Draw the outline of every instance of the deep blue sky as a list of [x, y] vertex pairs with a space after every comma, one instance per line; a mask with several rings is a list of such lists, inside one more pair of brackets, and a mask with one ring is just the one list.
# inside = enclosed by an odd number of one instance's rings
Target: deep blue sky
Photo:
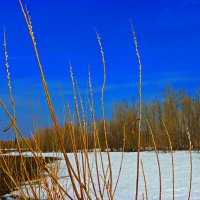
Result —
[[[87, 87], [88, 63], [90, 67], [94, 90], [97, 116], [100, 116], [100, 90], [103, 79], [103, 69], [101, 63], [101, 57], [95, 33], [95, 27], [101, 36], [107, 67], [107, 78], [105, 98], [106, 117], [110, 116], [113, 102], [125, 99], [130, 100], [137, 97], [138, 67], [131, 32], [129, 20], [132, 18], [138, 40], [143, 67], [143, 101], [151, 101], [156, 97], [161, 97], [166, 84], [172, 84], [175, 88], [184, 87], [191, 95], [200, 85], [200, 72], [199, 68], [200, 62], [200, 0], [180, 0], [156, 1], [134, 0], [114, 1], [104, 0], [100, 1], [90, 0], [85, 1], [63, 0], [24, 0], [30, 13], [36, 40], [44, 71], [58, 118], [61, 123], [65, 119], [59, 94], [58, 85], [62, 87], [65, 101], [72, 104], [73, 100], [69, 72], [69, 60], [70, 60], [82, 94], [84, 95]], [[3, 44], [3, 27], [6, 27], [11, 79], [17, 111], [17, 119], [22, 130], [28, 135], [31, 128], [30, 101], [31, 93], [33, 100], [33, 109], [36, 121], [37, 116], [37, 103], [39, 98], [41, 126], [50, 125], [50, 120], [45, 100], [38, 69], [33, 49], [27, 28], [17, 0], [1, 0], [0, 13], [0, 43]], [[0, 49], [0, 94], [6, 105], [10, 105], [7, 87], [3, 45]], [[4, 129], [8, 121], [0, 108], [0, 131]], [[12, 130], [6, 134], [12, 136]], [[6, 137], [4, 134], [0, 139]]]

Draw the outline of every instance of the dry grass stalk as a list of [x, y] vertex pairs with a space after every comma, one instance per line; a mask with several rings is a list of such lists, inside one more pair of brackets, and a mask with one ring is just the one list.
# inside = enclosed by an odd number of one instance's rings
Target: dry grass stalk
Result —
[[[83, 169], [82, 173], [84, 180], [84, 184], [87, 185], [86, 176], [87, 168], [87, 164], [88, 156], [88, 152], [87, 137], [86, 122], [85, 117], [85, 113], [82, 99], [79, 87], [77, 81], [75, 81], [78, 94], [80, 106], [81, 108], [81, 116], [79, 121], [80, 125], [79, 124], [81, 131], [82, 140], [83, 142], [83, 146], [80, 146], [82, 147], [80, 148], [84, 150], [84, 152], [83, 154], [81, 150], [81, 154], [83, 162], [82, 171]], [[88, 165], [89, 163], [89, 162], [88, 160]], [[82, 143], [80, 144], [82, 145]]]
[[[81, 198], [77, 189], [77, 187], [74, 181], [74, 177], [75, 177], [79, 184], [79, 187], [81, 184], [81, 189], [79, 190], [85, 189], [83, 190], [87, 193], [86, 189], [83, 185], [80, 178], [77, 175], [74, 170], [69, 159], [67, 154], [66, 153], [64, 145], [60, 131], [56, 117], [55, 113], [50, 97], [45, 79], [42, 67], [39, 56], [35, 40], [32, 28], [32, 26], [28, 12], [26, 12], [21, 1], [22, 0], [18, 0], [22, 10], [23, 15], [27, 25], [34, 49], [41, 77], [43, 86], [45, 92], [46, 98], [50, 112], [54, 126], [56, 133], [58, 137], [61, 148], [66, 162], [66, 166], [67, 166], [71, 182], [76, 196], [79, 200]], [[82, 194], [81, 195], [82, 197]]]
[[174, 162], [173, 151], [171, 139], [167, 128], [165, 123], [163, 119], [162, 118], [162, 122], [166, 132], [169, 144], [170, 150], [171, 159], [172, 165], [172, 191], [173, 189], [172, 194], [172, 199], [174, 200]]
[[148, 187], [147, 186], [145, 173], [142, 159], [140, 160], [141, 162], [141, 164], [143, 176], [145, 186], [145, 190], [146, 200], [148, 200]]
[[88, 66], [88, 82], [89, 86], [90, 94], [91, 103], [89, 103], [90, 107], [90, 109], [92, 120], [93, 131], [94, 139], [94, 154], [95, 160], [96, 172], [98, 184], [99, 192], [102, 200], [103, 198], [103, 194], [101, 186], [99, 171], [98, 160], [97, 153], [96, 148], [97, 150], [97, 145], [98, 145], [100, 157], [101, 163], [103, 174], [103, 179], [104, 183], [103, 190], [103, 192], [106, 185], [106, 176], [105, 169], [102, 156], [101, 147], [98, 134], [97, 131], [95, 119], [94, 107], [94, 103], [93, 92], [90, 70]]
[[[72, 66], [70, 62], [70, 73], [72, 85], [73, 90], [74, 94], [74, 100], [76, 115], [77, 115], [78, 125], [80, 133], [80, 143], [81, 141], [81, 144], [83, 139], [84, 147], [84, 151], [85, 149], [85, 143], [84, 138], [82, 133], [82, 129], [80, 119], [79, 113], [77, 100], [76, 98], [76, 94], [75, 87], [74, 78], [72, 70]], [[80, 163], [77, 156], [77, 152], [76, 151], [74, 155], [75, 155], [76, 164], [79, 178], [81, 181], [80, 165]], [[83, 190], [80, 184], [81, 199], [83, 199]], [[84, 167], [83, 158], [82, 156], [82, 167]], [[81, 149], [81, 154], [83, 157], [82, 151]], [[84, 168], [83, 171], [85, 171]], [[84, 180], [85, 182], [85, 177]], [[85, 184], [86, 186], [86, 181]]]
[[114, 188], [113, 195], [112, 194], [113, 198], [114, 198], [114, 197], [118, 184], [121, 173], [123, 163], [124, 157], [124, 153], [126, 138], [126, 131], [125, 127], [126, 128], [124, 123], [124, 136], [123, 140], [122, 155], [120, 165], [119, 171], [118, 174], [116, 183]]
[[4, 42], [3, 47], [4, 45], [5, 62], [6, 70], [7, 74], [8, 86], [10, 96], [12, 108], [13, 108], [14, 119], [13, 123], [15, 123], [16, 119], [16, 113], [15, 104], [12, 92], [11, 81], [9, 69], [8, 56], [7, 48], [6, 37], [6, 32], [4, 27]]
[[138, 44], [136, 36], [132, 23], [132, 21], [130, 21], [130, 22], [132, 33], [133, 38], [136, 52], [136, 54], [139, 66], [139, 86], [138, 90], [139, 94], [139, 115], [138, 132], [138, 147], [137, 164], [137, 168], [136, 185], [136, 192], [135, 199], [137, 200], [138, 198], [139, 182], [139, 176], [140, 160], [140, 155], [141, 135], [141, 129], [142, 113], [142, 65], [138, 48]]
[[[12, 122], [15, 125], [16, 123], [16, 113], [15, 104], [12, 91], [11, 82], [10, 74], [9, 69], [8, 54], [7, 49], [6, 36], [6, 32], [4, 28], [4, 45], [5, 61], [6, 69], [7, 73], [8, 85], [10, 97], [13, 111], [14, 118]], [[25, 176], [27, 179], [29, 183], [31, 190], [32, 191], [35, 198], [36, 198], [36, 194], [32, 185], [33, 184], [30, 184], [31, 182], [27, 171], [25, 165], [22, 154], [21, 155], [21, 150], [17, 134], [15, 126], [12, 128], [14, 129], [14, 130], [16, 142], [16, 145], [18, 150], [22, 165], [24, 170]]]
[[188, 200], [190, 200], [191, 196], [192, 182], [192, 151], [191, 153], [192, 149], [192, 146], [190, 134], [188, 126], [186, 128], [186, 133], [188, 137], [189, 145], [190, 159], [190, 183], [188, 195]]
[[159, 179], [160, 187], [159, 200], [163, 199], [162, 198], [162, 181], [161, 170], [159, 158], [156, 144], [154, 137], [153, 132], [148, 120], [146, 120], [148, 127], [149, 128], [153, 143], [155, 152], [156, 153], [156, 157], [158, 166], [159, 174]]
[[112, 176], [112, 166], [111, 162], [109, 149], [108, 145], [107, 136], [106, 124], [104, 110], [104, 93], [106, 81], [106, 65], [105, 60], [104, 53], [101, 41], [101, 39], [97, 31], [96, 30], [96, 34], [99, 45], [102, 58], [103, 70], [104, 77], [102, 87], [101, 96], [102, 112], [102, 116], [104, 131], [104, 135], [107, 151], [108, 160], [109, 168], [109, 181], [110, 179], [109, 183], [110, 187], [109, 190], [110, 198], [113, 199], [112, 194], [113, 194], [112, 189], [112, 183], [113, 185]]

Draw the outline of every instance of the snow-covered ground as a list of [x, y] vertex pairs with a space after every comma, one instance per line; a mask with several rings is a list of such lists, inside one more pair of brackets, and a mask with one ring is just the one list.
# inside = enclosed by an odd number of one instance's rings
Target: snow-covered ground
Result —
[[[136, 171], [137, 153], [130, 152], [132, 153], [124, 153], [124, 159], [120, 178], [118, 186], [115, 194], [114, 199], [118, 200], [133, 199], [135, 195]], [[174, 154], [175, 176], [175, 199], [187, 199], [188, 195], [190, 179], [190, 167], [189, 152], [183, 151], [176, 151]], [[151, 151], [152, 152], [142, 152], [141, 157], [143, 162], [148, 190], [148, 196], [150, 200], [159, 199], [159, 177], [157, 164], [155, 152]], [[170, 153], [159, 153], [159, 157], [160, 161], [162, 176], [162, 199], [165, 200], [172, 199], [172, 177], [171, 160]], [[193, 169], [192, 180], [192, 185], [191, 200], [200, 200], [200, 175], [199, 171], [200, 161], [200, 153], [192, 152]], [[66, 165], [64, 159], [61, 160], [56, 161], [59, 167], [58, 174], [60, 178], [60, 182], [65, 188], [68, 187], [70, 192], [70, 185], [67, 181], [68, 173]], [[113, 174], [113, 181], [115, 184], [116, 181], [120, 165], [122, 153], [118, 152], [110, 152], [111, 157]], [[139, 199], [142, 199], [142, 193], [145, 193], [144, 181], [141, 169], [140, 171], [139, 188]], [[44, 153], [43, 156], [57, 156], [63, 158], [63, 155], [60, 153]], [[68, 156], [74, 166], [75, 166], [74, 155], [73, 153], [69, 153]], [[95, 166], [94, 159], [94, 154], [89, 152], [89, 157], [91, 162]], [[107, 164], [107, 154], [103, 152], [103, 158], [105, 162], [105, 167]], [[24, 153], [24, 155], [29, 156], [32, 154], [30, 153]], [[95, 178], [95, 167], [94, 167], [93, 173]], [[73, 197], [73, 193], [71, 189], [71, 194]], [[101, 168], [100, 171], [101, 174]]]

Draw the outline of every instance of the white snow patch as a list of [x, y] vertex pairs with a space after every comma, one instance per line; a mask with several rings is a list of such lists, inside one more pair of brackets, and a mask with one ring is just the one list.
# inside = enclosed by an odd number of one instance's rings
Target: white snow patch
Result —
[[[114, 199], [116, 200], [129, 199], [133, 199], [135, 195], [136, 171], [137, 153], [133, 152], [128, 153], [124, 153], [124, 158], [123, 165], [119, 182], [118, 187], [116, 191]], [[189, 188], [190, 174], [190, 167], [189, 152], [185, 151], [176, 151], [174, 154], [175, 176], [175, 199], [187, 199], [188, 195]], [[159, 199], [159, 176], [155, 152], [151, 151], [152, 152], [141, 152], [141, 157], [143, 162], [146, 178], [148, 189], [148, 195], [149, 199], [154, 200]], [[172, 199], [172, 175], [171, 158], [170, 153], [159, 153], [159, 157], [160, 161], [162, 176], [162, 199], [165, 200]], [[200, 196], [200, 176], [199, 172], [200, 160], [200, 153], [192, 152], [193, 170], [191, 200], [199, 200]], [[56, 161], [58, 165], [59, 170], [58, 171], [59, 181], [62, 186], [69, 189], [69, 193], [74, 197], [72, 189], [68, 175], [68, 171], [65, 163], [63, 153], [43, 153], [43, 156], [49, 156], [60, 157], [64, 159]], [[122, 153], [118, 152], [110, 152], [111, 158], [113, 174], [113, 183], [115, 184], [117, 177], [120, 165]], [[145, 194], [145, 190], [143, 178], [141, 169], [140, 167], [139, 190], [139, 199], [142, 199], [142, 193]], [[35, 185], [37, 195], [40, 191], [40, 198], [43, 199], [47, 198], [45, 189]], [[75, 169], [75, 162], [73, 153], [68, 153], [69, 158]], [[102, 153], [105, 167], [108, 163], [107, 158], [107, 153]], [[89, 152], [90, 163], [94, 162], [94, 154]], [[96, 184], [97, 183], [95, 167], [93, 169], [93, 173]], [[24, 152], [23, 155], [28, 156], [32, 156], [32, 153], [28, 152]], [[51, 182], [49, 177], [48, 180], [49, 184], [51, 188]], [[98, 160], [100, 167], [100, 157]], [[100, 173], [102, 174], [101, 166]], [[79, 157], [81, 155], [79, 152]], [[95, 163], [92, 164], [95, 166]]]

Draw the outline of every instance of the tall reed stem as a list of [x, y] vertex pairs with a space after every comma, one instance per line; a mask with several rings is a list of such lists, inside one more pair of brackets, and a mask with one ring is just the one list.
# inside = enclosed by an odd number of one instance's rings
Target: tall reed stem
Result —
[[138, 48], [138, 44], [136, 36], [132, 23], [132, 21], [130, 21], [130, 22], [132, 33], [133, 38], [136, 52], [136, 54], [139, 66], [139, 86], [138, 90], [139, 94], [139, 116], [138, 133], [138, 146], [137, 163], [137, 168], [136, 185], [136, 192], [135, 199], [137, 200], [138, 198], [139, 182], [139, 178], [140, 162], [140, 153], [141, 137], [141, 129], [142, 113], [142, 65]]

